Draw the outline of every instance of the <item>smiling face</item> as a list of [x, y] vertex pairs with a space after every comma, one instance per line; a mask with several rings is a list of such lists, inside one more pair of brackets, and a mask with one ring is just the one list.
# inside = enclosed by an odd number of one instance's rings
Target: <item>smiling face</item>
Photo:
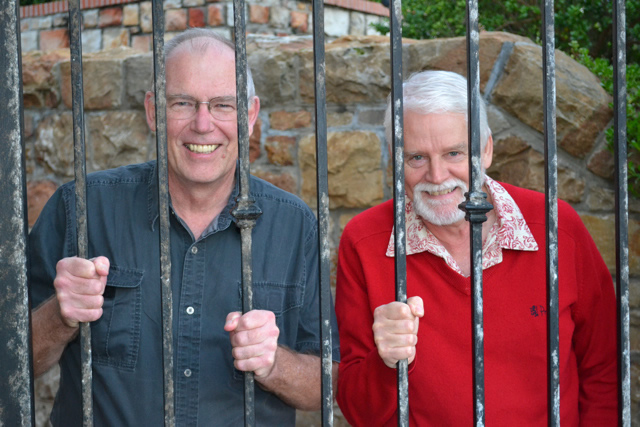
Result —
[[[234, 52], [228, 47], [205, 38], [197, 38], [177, 47], [166, 60], [167, 130], [167, 141], [169, 176], [169, 183], [172, 191], [188, 191], [198, 188], [232, 188], [238, 152], [237, 119], [225, 120], [213, 119], [205, 103], [199, 104], [196, 114], [188, 118], [177, 118], [169, 111], [172, 100], [179, 99], [189, 99], [195, 101], [204, 101], [225, 99], [234, 102], [236, 95], [235, 64]], [[155, 131], [155, 114], [153, 93], [149, 92], [145, 100], [148, 125]], [[259, 100], [255, 98], [249, 109], [249, 134], [251, 134], [259, 109]]]
[[[436, 225], [453, 225], [464, 220], [464, 212], [458, 208], [458, 204], [465, 200], [464, 193], [468, 191], [469, 179], [467, 124], [464, 115], [449, 113], [424, 115], [410, 110], [404, 112], [405, 189], [409, 198], [413, 201], [416, 212], [424, 221]], [[485, 170], [490, 166], [492, 153], [492, 140], [490, 136], [482, 153], [482, 166]]]

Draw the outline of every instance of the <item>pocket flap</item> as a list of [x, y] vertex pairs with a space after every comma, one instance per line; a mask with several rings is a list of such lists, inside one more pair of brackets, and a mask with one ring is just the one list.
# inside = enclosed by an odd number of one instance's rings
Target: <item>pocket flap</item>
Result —
[[140, 270], [124, 268], [111, 265], [107, 279], [107, 286], [126, 288], [134, 288], [139, 286], [142, 281], [144, 274], [144, 272]]

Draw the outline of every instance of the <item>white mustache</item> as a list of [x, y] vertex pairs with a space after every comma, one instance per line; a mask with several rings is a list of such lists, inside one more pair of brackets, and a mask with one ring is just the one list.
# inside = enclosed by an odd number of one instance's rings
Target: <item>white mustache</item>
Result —
[[461, 189], [463, 194], [468, 191], [466, 183], [459, 179], [453, 178], [446, 181], [441, 184], [421, 183], [417, 184], [414, 188], [414, 193], [421, 192], [425, 192], [431, 195], [441, 195], [446, 194], [453, 191], [457, 188]]

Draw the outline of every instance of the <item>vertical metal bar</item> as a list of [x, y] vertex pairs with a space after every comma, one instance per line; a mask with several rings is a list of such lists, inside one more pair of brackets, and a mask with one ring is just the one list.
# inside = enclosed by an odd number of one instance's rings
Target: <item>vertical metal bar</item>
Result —
[[166, 116], [166, 88], [164, 48], [164, 25], [163, 2], [159, 0], [153, 0], [152, 5], [153, 37], [154, 71], [156, 137], [158, 177], [158, 189], [160, 233], [161, 280], [163, 335], [163, 363], [164, 385], [164, 425], [170, 427], [175, 426], [174, 387], [173, 325], [171, 273], [170, 237], [168, 174]]
[[626, 117], [626, 51], [625, 6], [624, 0], [615, 0], [613, 4], [613, 44], [615, 57], [613, 61], [614, 71], [614, 118], [615, 174], [616, 189], [615, 206], [616, 230], [616, 278], [618, 322], [619, 410], [619, 425], [627, 427], [631, 425], [630, 369], [629, 300], [628, 217], [627, 156]]
[[323, 2], [319, 0], [313, 0], [313, 19], [315, 102], [316, 136], [316, 152], [318, 228], [320, 307], [320, 333], [322, 345], [322, 403], [321, 407], [323, 426], [333, 426], [332, 354], [331, 311], [330, 268], [328, 170], [326, 95], [324, 35], [324, 9]]
[[474, 422], [476, 426], [484, 426], [485, 415], [484, 410], [484, 350], [483, 327], [482, 250], [482, 223], [487, 220], [486, 213], [494, 207], [486, 201], [486, 194], [482, 191], [481, 146], [479, 127], [479, 105], [481, 101], [479, 87], [479, 43], [478, 20], [478, 5], [477, 0], [467, 0], [466, 20], [467, 32], [466, 36], [467, 52], [468, 104], [468, 120], [469, 168], [470, 172], [469, 191], [466, 195], [466, 201], [460, 204], [460, 208], [466, 211], [466, 220], [470, 222], [470, 249], [472, 270], [471, 271], [471, 281], [473, 289], [472, 306], [473, 352]]
[[[69, 29], [71, 64], [71, 77], [74, 145], [74, 164], [76, 207], [78, 257], [88, 259], [88, 247], [86, 197], [86, 163], [84, 129], [84, 112], [83, 89], [82, 60], [80, 0], [69, 0]], [[80, 323], [81, 354], [83, 426], [93, 426], [92, 386], [92, 370], [91, 331], [89, 323]]]
[[545, 150], [545, 191], [546, 237], [547, 323], [548, 375], [548, 426], [560, 426], [560, 391], [559, 368], [559, 319], [558, 296], [558, 220], [557, 197], [557, 154], [556, 131], [556, 100], [555, 67], [554, 20], [554, 0], [545, 0], [542, 13], [543, 19], [543, 78]]
[[27, 282], [27, 226], [25, 158], [22, 134], [23, 124], [21, 53], [18, 0], [7, 0], [0, 5], [0, 99], [3, 105], [0, 112], [0, 198], [3, 202], [0, 208], [0, 280], [3, 285], [3, 292], [0, 298], [0, 364], [3, 372], [0, 376], [0, 424], [15, 426], [34, 425], [33, 379], [31, 347], [30, 306]]
[[[403, 111], [403, 85], [402, 62], [402, 19], [401, 0], [391, 0], [389, 9], [390, 13], [391, 71], [391, 105], [394, 173], [393, 174], [394, 186], [393, 190], [394, 200], [394, 233], [395, 257], [394, 261], [395, 271], [396, 301], [407, 303], [406, 276], [406, 243], [404, 169]], [[397, 376], [398, 388], [397, 392], [398, 410], [398, 426], [409, 427], [409, 409], [408, 358], [397, 362]]]
[[[237, 204], [232, 212], [241, 231], [241, 253], [243, 312], [245, 313], [253, 309], [252, 286], [252, 230], [261, 212], [250, 195], [250, 184], [248, 110], [246, 41], [245, 12], [244, 0], [234, 0], [234, 26], [235, 48], [237, 111], [237, 119], [240, 169], [239, 174], [240, 188], [239, 195], [236, 200]], [[255, 401], [254, 396], [255, 388], [253, 372], [244, 372], [245, 421], [245, 426], [255, 426]]]

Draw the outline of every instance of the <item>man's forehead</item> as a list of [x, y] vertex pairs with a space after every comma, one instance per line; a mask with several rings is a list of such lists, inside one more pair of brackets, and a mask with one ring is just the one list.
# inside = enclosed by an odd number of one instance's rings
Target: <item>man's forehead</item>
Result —
[[167, 62], [171, 60], [174, 56], [186, 54], [199, 55], [207, 54], [207, 53], [216, 55], [222, 57], [235, 55], [235, 51], [229, 46], [220, 41], [210, 37], [197, 37], [185, 41], [176, 46], [166, 59]]
[[444, 151], [449, 152], [453, 151], [466, 152], [468, 148], [468, 145], [466, 141], [453, 141], [450, 143], [433, 145], [435, 144], [424, 141], [418, 141], [414, 143], [406, 141], [402, 152], [406, 155], [425, 155], [434, 150]]

